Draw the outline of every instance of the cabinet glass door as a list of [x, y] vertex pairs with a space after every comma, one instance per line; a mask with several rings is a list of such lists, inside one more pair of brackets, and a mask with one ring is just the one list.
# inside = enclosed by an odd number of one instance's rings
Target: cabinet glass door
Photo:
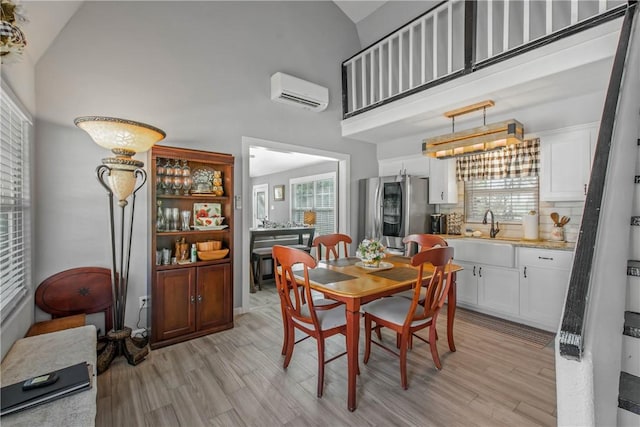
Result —
[[402, 222], [403, 218], [403, 187], [401, 182], [389, 182], [383, 184], [382, 216], [383, 230], [383, 236], [403, 237], [403, 226]]

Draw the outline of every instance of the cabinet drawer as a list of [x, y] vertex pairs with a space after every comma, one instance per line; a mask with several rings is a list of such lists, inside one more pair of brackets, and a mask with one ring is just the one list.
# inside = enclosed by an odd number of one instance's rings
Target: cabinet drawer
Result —
[[564, 251], [544, 249], [524, 248], [518, 248], [518, 266], [533, 266], [545, 268], [570, 269], [573, 256], [573, 251]]

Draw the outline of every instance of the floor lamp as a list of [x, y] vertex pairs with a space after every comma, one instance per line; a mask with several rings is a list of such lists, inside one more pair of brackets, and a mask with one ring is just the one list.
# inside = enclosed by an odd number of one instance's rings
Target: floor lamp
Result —
[[[98, 355], [97, 366], [98, 373], [104, 372], [116, 356], [124, 355], [130, 364], [135, 365], [141, 362], [148, 354], [147, 340], [132, 340], [131, 335], [132, 329], [124, 325], [125, 317], [127, 293], [136, 192], [144, 186], [148, 174], [142, 169], [145, 163], [131, 158], [137, 153], [147, 152], [155, 143], [166, 137], [165, 132], [149, 125], [119, 118], [87, 116], [75, 118], [74, 122], [77, 126], [87, 132], [97, 144], [112, 151], [116, 157], [102, 158], [102, 164], [96, 168], [97, 179], [106, 190], [109, 202], [110, 231], [112, 264], [112, 284], [114, 329], [107, 332], [107, 344], [103, 351]], [[116, 237], [116, 214], [114, 206], [114, 196], [120, 211], [120, 234]], [[125, 212], [129, 204], [129, 223], [127, 228]], [[131, 203], [126, 202], [131, 196]]]

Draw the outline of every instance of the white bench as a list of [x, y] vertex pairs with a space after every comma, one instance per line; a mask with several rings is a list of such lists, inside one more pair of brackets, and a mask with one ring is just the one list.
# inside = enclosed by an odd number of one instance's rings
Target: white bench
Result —
[[4, 416], [0, 420], [1, 427], [19, 426], [94, 426], [97, 409], [96, 346], [97, 336], [95, 326], [90, 325], [24, 338], [16, 341], [0, 364], [0, 378], [2, 387], [37, 375], [46, 373], [85, 361], [93, 367], [92, 385], [91, 389], [16, 413]]

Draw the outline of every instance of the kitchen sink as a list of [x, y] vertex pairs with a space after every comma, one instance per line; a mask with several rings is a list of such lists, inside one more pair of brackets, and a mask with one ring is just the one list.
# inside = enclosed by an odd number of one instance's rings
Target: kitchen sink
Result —
[[[454, 248], [454, 262], [456, 260], [487, 264], [491, 265], [511, 268], [515, 266], [515, 249], [512, 243], [505, 240], [492, 239], [488, 237], [482, 238], [467, 237], [458, 239], [448, 239], [448, 245]], [[514, 239], [514, 241], [519, 241], [519, 239]]]

